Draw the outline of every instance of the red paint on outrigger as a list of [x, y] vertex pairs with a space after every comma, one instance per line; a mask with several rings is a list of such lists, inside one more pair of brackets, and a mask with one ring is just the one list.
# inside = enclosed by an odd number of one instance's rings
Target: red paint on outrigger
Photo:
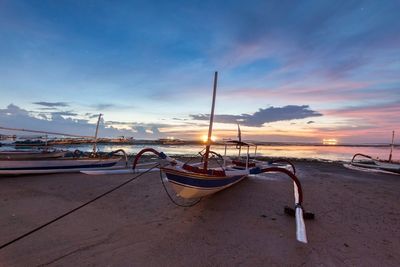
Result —
[[146, 148], [142, 150], [136, 155], [136, 156], [132, 166], [132, 169], [135, 169], [138, 162], [140, 158], [143, 154], [147, 152], [151, 152], [158, 156], [159, 157], [160, 157], [160, 153], [154, 149], [152, 148]]

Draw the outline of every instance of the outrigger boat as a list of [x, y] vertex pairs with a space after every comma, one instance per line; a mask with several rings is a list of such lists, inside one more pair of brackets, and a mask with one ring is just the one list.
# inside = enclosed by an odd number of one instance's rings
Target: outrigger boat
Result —
[[66, 155], [67, 151], [54, 150], [30, 150], [26, 151], [16, 150], [3, 150], [5, 151], [0, 151], [0, 160], [7, 160], [28, 159], [39, 159], [58, 158], [63, 157]]
[[[392, 173], [396, 174], [400, 174], [400, 162], [388, 161], [381, 160], [379, 159], [375, 159], [368, 155], [358, 153], [353, 156], [353, 157], [350, 163], [351, 164], [345, 164], [345, 166], [353, 169], [364, 170], [372, 170], [382, 172]], [[359, 158], [363, 158], [360, 161]]]
[[79, 150], [78, 153], [74, 153], [65, 157], [52, 159], [7, 160], [0, 160], [0, 175], [10, 175], [33, 174], [79, 172], [85, 170], [87, 170], [121, 169], [126, 167], [127, 162], [127, 158], [125, 153], [125, 160], [120, 156], [116, 154], [120, 152], [124, 153], [122, 149], [108, 153], [96, 154], [81, 153]]
[[[246, 169], [254, 167], [264, 168], [269, 167], [279, 167], [291, 170], [295, 175], [296, 171], [295, 167], [290, 161], [283, 159], [277, 159], [266, 161], [261, 161], [256, 159], [257, 153], [257, 145], [252, 143], [242, 141], [240, 126], [238, 123], [238, 140], [226, 140], [224, 143], [224, 156], [211, 152], [217, 159], [219, 158], [223, 160], [223, 166], [238, 169]], [[237, 157], [227, 157], [227, 153], [228, 147], [232, 147], [230, 146], [234, 146], [238, 151]], [[242, 146], [247, 150], [244, 158], [242, 155]], [[255, 156], [251, 157], [250, 152], [250, 148], [254, 148], [254, 155]]]
[[[121, 169], [127, 167], [128, 159], [124, 150], [120, 149], [107, 153], [97, 151], [96, 143], [100, 119], [102, 115], [100, 113], [96, 128], [96, 132], [94, 137], [84, 136], [86, 138], [94, 138], [93, 152], [84, 152], [77, 150], [73, 152], [69, 151], [46, 151], [38, 152], [33, 150], [24, 152], [6, 152], [2, 155], [0, 152], [0, 175], [42, 174], [47, 173], [79, 172], [85, 170]], [[0, 127], [2, 129], [17, 131], [38, 132], [49, 134], [71, 136], [77, 137], [77, 135], [22, 129]], [[59, 153], [62, 153], [61, 157]]]
[[[210, 149], [214, 114], [215, 103], [218, 73], [215, 71], [212, 104], [207, 142], [203, 159], [202, 166], [182, 162], [172, 158], [161, 152], [159, 152], [152, 148], [145, 148], [138, 153], [133, 163], [133, 169], [135, 169], [142, 155], [148, 152], [152, 153], [162, 160], [163, 165], [160, 169], [166, 176], [168, 181], [172, 186], [177, 195], [185, 199], [193, 199], [207, 196], [227, 188], [241, 181], [252, 174], [259, 174], [269, 172], [277, 172], [284, 173], [293, 180], [295, 200], [295, 207], [293, 211], [295, 215], [297, 228], [296, 233], [297, 240], [304, 243], [307, 243], [306, 231], [304, 222], [302, 205], [303, 201], [303, 195], [301, 183], [293, 172], [281, 167], [273, 166], [264, 167], [256, 166], [251, 167], [248, 161], [244, 168], [237, 168], [237, 164], [233, 165], [221, 166], [214, 168], [209, 168], [209, 157], [212, 155], [220, 155]], [[238, 144], [242, 146], [245, 144]]]
[[371, 171], [384, 172], [389, 173], [400, 174], [400, 161], [392, 161], [392, 155], [394, 147], [394, 138], [395, 130], [392, 133], [392, 139], [391, 148], [388, 160], [384, 160], [376, 158], [371, 157], [371, 156], [359, 153], [355, 154], [349, 164], [344, 164], [345, 167], [353, 169]]

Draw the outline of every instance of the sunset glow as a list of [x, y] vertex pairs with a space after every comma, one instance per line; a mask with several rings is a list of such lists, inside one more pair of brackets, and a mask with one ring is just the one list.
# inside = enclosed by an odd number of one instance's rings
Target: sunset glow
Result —
[[[201, 139], [205, 144], [208, 140], [208, 136], [207, 135], [203, 135], [201, 138]], [[217, 137], [215, 136], [211, 136], [211, 141], [215, 142], [216, 140], [217, 142]]]
[[339, 142], [335, 139], [323, 139], [322, 143], [324, 144], [322, 145], [337, 145], [338, 143]]

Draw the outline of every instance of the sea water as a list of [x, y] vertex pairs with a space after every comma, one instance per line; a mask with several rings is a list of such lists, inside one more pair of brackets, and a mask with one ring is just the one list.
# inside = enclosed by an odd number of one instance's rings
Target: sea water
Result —
[[[356, 153], [360, 153], [372, 156], [372, 157], [387, 160], [390, 153], [390, 146], [350, 146], [352, 145], [341, 146], [337, 145], [333, 146], [313, 145], [257, 145], [257, 156], [276, 158], [288, 158], [307, 159], [327, 161], [338, 161], [347, 162], [351, 160], [352, 156]], [[198, 152], [203, 150], [205, 146], [199, 145], [115, 145], [97, 144], [98, 151], [109, 152], [119, 149], [124, 149], [129, 156], [138, 153], [142, 148], [151, 147], [170, 156], [182, 155], [189, 156], [199, 156]], [[77, 149], [83, 151], [91, 151], [94, 146], [87, 144], [82, 145], [66, 146], [56, 147], [61, 149], [73, 151]], [[222, 145], [213, 145], [210, 149], [224, 156], [226, 148]], [[226, 150], [226, 155], [231, 156], [237, 156], [240, 151], [233, 146]], [[393, 151], [393, 160], [400, 160], [400, 147], [395, 147]], [[245, 155], [248, 148], [242, 147], [241, 154]], [[254, 147], [249, 150], [251, 156], [254, 157]]]

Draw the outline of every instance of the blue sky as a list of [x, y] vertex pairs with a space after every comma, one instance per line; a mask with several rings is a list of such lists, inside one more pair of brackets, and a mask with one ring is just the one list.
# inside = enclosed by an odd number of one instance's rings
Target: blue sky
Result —
[[272, 141], [319, 141], [325, 138], [336, 138], [342, 142], [385, 142], [389, 140], [391, 131], [399, 129], [400, 91], [400, 23], [398, 19], [399, 1], [245, 1], [95, 1], [2, 1], [0, 7], [0, 125], [4, 126], [50, 130], [54, 128], [74, 133], [90, 134], [93, 128], [94, 114], [104, 113], [104, 128], [100, 133], [105, 136], [128, 135], [138, 138], [156, 138], [170, 136], [186, 139], [197, 138], [206, 132], [207, 122], [204, 118], [209, 114], [213, 71], [218, 70], [220, 74], [216, 111], [220, 117], [214, 128], [217, 136], [236, 137], [235, 120], [244, 118], [255, 123], [243, 123], [243, 134], [250, 139]]

